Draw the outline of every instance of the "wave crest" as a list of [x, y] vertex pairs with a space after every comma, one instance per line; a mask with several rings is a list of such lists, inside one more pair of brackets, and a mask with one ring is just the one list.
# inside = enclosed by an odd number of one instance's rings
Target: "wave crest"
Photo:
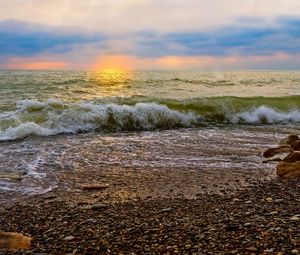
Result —
[[0, 141], [20, 139], [31, 135], [40, 136], [46, 136], [67, 133], [73, 133], [101, 131], [103, 132], [136, 131], [162, 129], [171, 129], [185, 127], [197, 127], [205, 125], [224, 124], [222, 125], [253, 124], [275, 124], [300, 123], [300, 113], [299, 108], [295, 107], [287, 109], [278, 109], [274, 107], [262, 105], [258, 106], [254, 105], [246, 107], [235, 107], [231, 102], [221, 101], [217, 104], [213, 104], [215, 99], [202, 99], [201, 101], [189, 102], [184, 101], [152, 102], [130, 102], [133, 104], [101, 103], [90, 102], [74, 103], [50, 99], [45, 102], [33, 100], [25, 100], [18, 102], [16, 111], [0, 113]]
[[14, 112], [10, 112], [10, 114], [0, 115], [0, 125], [2, 132], [0, 132], [0, 141], [22, 138], [31, 135], [46, 136], [64, 133], [72, 133], [102, 131], [124, 131], [143, 130], [166, 129], [184, 127], [190, 127], [197, 122], [197, 118], [195, 114], [191, 113], [184, 113], [169, 109], [167, 106], [150, 103], [138, 103], [133, 106], [126, 105], [108, 104], [78, 103], [66, 103], [54, 100], [49, 100], [46, 102], [42, 102], [31, 100], [26, 100], [18, 102], [18, 109]]

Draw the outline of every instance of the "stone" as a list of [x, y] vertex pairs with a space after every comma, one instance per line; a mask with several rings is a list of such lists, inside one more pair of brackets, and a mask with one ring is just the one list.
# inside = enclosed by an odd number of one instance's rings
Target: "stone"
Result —
[[274, 249], [272, 248], [270, 249], [264, 250], [265, 253], [273, 253], [274, 251]]
[[300, 140], [296, 140], [298, 141], [293, 142], [291, 145], [292, 148], [296, 151], [300, 151]]
[[273, 199], [270, 197], [268, 197], [264, 200], [269, 203], [273, 202]]
[[293, 249], [291, 252], [293, 254], [299, 254], [299, 251], [297, 249]]
[[71, 241], [75, 239], [75, 237], [73, 236], [67, 236], [63, 239], [66, 241]]
[[300, 161], [300, 152], [293, 152], [291, 153], [284, 158], [283, 159], [282, 161], [288, 163], [294, 163], [298, 161]]
[[172, 208], [168, 207], [170, 208], [164, 208], [160, 211], [163, 212], [167, 212], [172, 210]]
[[299, 221], [300, 219], [300, 215], [295, 215], [291, 217], [290, 220], [293, 221]]
[[243, 225], [246, 227], [248, 227], [252, 225], [250, 222], [248, 222]]
[[246, 250], [250, 252], [256, 252], [257, 250], [257, 248], [253, 247], [247, 247]]
[[237, 225], [229, 225], [227, 226], [226, 227], [226, 231], [235, 231], [239, 230], [239, 226]]
[[0, 249], [5, 249], [10, 251], [24, 249], [29, 249], [31, 246], [32, 237], [26, 236], [20, 233], [14, 232], [0, 232]]
[[280, 162], [277, 164], [277, 168], [276, 171], [278, 176], [286, 178], [291, 178], [300, 177], [300, 161], [298, 161], [294, 163]]
[[299, 140], [299, 139], [298, 135], [292, 134], [289, 135], [285, 138], [281, 140], [279, 144], [282, 145], [290, 145], [294, 142], [298, 140]]
[[278, 162], [283, 160], [279, 157], [277, 156], [273, 156], [275, 157], [266, 158], [268, 159], [262, 161], [262, 163], [266, 163], [274, 161], [272, 162]]
[[289, 153], [293, 151], [293, 148], [291, 146], [287, 145], [283, 145], [283, 146], [271, 148], [269, 148], [263, 152], [263, 156], [267, 158], [274, 157], [275, 155], [285, 153]]

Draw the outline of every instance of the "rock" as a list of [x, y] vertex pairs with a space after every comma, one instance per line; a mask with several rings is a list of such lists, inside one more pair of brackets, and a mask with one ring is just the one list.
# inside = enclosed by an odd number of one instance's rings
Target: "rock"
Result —
[[0, 249], [4, 249], [12, 251], [14, 250], [23, 249], [27, 249], [31, 247], [31, 244], [32, 238], [24, 235], [20, 233], [12, 232], [0, 232]]
[[293, 152], [291, 153], [284, 158], [283, 159], [282, 161], [288, 163], [294, 163], [298, 161], [300, 161], [300, 152]]
[[289, 135], [285, 138], [281, 140], [279, 144], [282, 145], [290, 145], [294, 142], [298, 140], [299, 140], [299, 139], [298, 135], [292, 134], [290, 135]]
[[300, 161], [298, 161], [294, 163], [280, 162], [278, 163], [277, 168], [277, 175], [281, 177], [288, 178], [300, 177]]
[[105, 189], [109, 187], [109, 184], [88, 184], [90, 185], [85, 185], [81, 186], [81, 189], [84, 190], [100, 190]]
[[245, 204], [251, 204], [253, 202], [250, 200], [246, 201], [245, 200]]
[[66, 241], [70, 241], [76, 238], [73, 236], [67, 236], [63, 239]]
[[282, 146], [273, 148], [269, 148], [265, 151], [263, 152], [263, 156], [267, 158], [273, 157], [278, 154], [287, 153], [289, 153], [293, 151], [293, 148], [292, 147], [288, 145], [286, 145]]
[[296, 140], [298, 141], [293, 142], [291, 145], [292, 148], [296, 151], [300, 151], [300, 140]]
[[275, 157], [266, 158], [268, 159], [262, 161], [262, 163], [266, 163], [274, 161], [278, 162], [283, 160], [279, 157], [277, 156], [273, 156]]
[[299, 251], [297, 249], [293, 249], [291, 252], [293, 254], [299, 254]]
[[246, 227], [248, 227], [252, 225], [250, 222], [248, 222], [243, 225]]

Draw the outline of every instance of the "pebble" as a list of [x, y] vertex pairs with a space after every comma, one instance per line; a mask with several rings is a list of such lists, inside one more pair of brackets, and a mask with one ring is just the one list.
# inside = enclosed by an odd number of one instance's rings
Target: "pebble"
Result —
[[165, 208], [160, 211], [162, 212], [167, 212], [172, 210], [172, 208], [168, 207], [170, 208]]
[[228, 225], [227, 227], [226, 225], [226, 230], [229, 231], [235, 231], [239, 229], [239, 226], [237, 225]]
[[253, 247], [247, 247], [246, 250], [250, 252], [256, 252], [257, 250], [257, 248], [256, 248], [252, 246]]
[[268, 203], [274, 202], [272, 201], [274, 200], [270, 197], [268, 197], [264, 200]]
[[299, 251], [297, 249], [293, 249], [291, 252], [293, 254], [299, 254]]
[[253, 202], [251, 200], [247, 200], [246, 202], [245, 200], [245, 204], [251, 204]]
[[293, 221], [299, 221], [300, 219], [299, 215], [295, 215], [291, 217], [290, 220]]
[[67, 236], [63, 239], [66, 241], [70, 241], [76, 238], [73, 236]]
[[274, 249], [272, 248], [270, 249], [264, 250], [265, 253], [273, 253], [274, 251]]
[[246, 227], [253, 225], [249, 222], [248, 222], [243, 225]]

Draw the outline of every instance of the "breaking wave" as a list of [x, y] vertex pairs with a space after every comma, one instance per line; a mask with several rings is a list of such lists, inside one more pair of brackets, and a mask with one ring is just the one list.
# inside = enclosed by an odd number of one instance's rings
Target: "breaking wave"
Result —
[[[208, 98], [194, 99], [182, 101], [178, 100], [157, 100], [151, 99], [141, 101], [141, 98], [131, 98], [130, 102], [121, 101], [112, 103], [96, 102], [86, 102], [74, 103], [50, 99], [45, 102], [33, 100], [23, 100], [17, 103], [16, 110], [7, 112], [0, 113], [0, 141], [20, 139], [30, 136], [47, 136], [65, 133], [75, 134], [75, 133], [99, 131], [104, 132], [134, 131], [196, 127], [206, 125], [223, 124], [227, 125], [248, 124], [277, 124], [296, 123], [300, 122], [300, 112], [298, 104], [288, 104], [284, 105], [280, 99], [273, 99], [264, 100], [256, 98], [250, 100], [249, 98]], [[296, 96], [295, 102], [299, 102]], [[286, 101], [293, 102], [293, 100], [287, 100]]]

